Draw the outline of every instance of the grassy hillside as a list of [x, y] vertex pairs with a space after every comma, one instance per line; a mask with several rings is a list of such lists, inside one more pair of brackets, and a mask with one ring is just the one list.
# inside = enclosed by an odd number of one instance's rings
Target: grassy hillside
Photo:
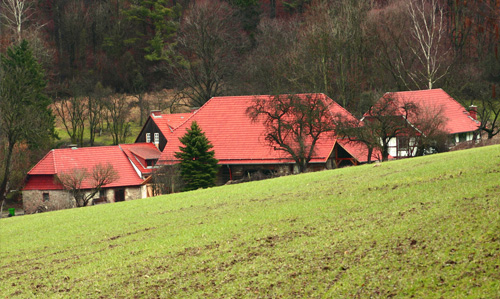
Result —
[[340, 298], [347, 297], [500, 298], [500, 145], [384, 163], [377, 167], [370, 165], [307, 174], [120, 203], [4, 219], [0, 220], [0, 295], [8, 297], [128, 298], [133, 297], [212, 297], [317, 297]]

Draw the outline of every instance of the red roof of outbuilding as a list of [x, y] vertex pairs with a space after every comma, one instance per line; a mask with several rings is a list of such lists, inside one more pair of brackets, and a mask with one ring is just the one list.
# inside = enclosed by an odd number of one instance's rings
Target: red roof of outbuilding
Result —
[[[102, 146], [98, 147], [55, 149], [51, 150], [43, 159], [28, 172], [28, 182], [23, 190], [36, 190], [34, 189], [44, 190], [37, 182], [38, 179], [32, 180], [31, 178], [35, 176], [42, 176], [55, 175], [69, 172], [73, 169], [79, 169], [84, 168], [90, 172], [95, 165], [101, 164], [106, 165], [109, 163], [118, 172], [119, 178], [114, 182], [105, 186], [106, 187], [136, 186], [141, 185], [143, 181], [135, 170], [125, 154], [118, 146]], [[92, 188], [90, 177], [83, 181], [82, 188], [85, 189]], [[47, 183], [45, 190], [49, 190], [55, 186]], [[60, 185], [58, 189], [63, 189]]]
[[[351, 141], [348, 139], [338, 139], [337, 142], [352, 156], [359, 162], [364, 163], [368, 162], [368, 149], [366, 145], [358, 141]], [[371, 161], [382, 160], [382, 155], [379, 149], [373, 149]], [[394, 158], [389, 155], [388, 159], [390, 160]]]
[[[289, 154], [281, 150], [275, 150], [265, 139], [266, 129], [262, 121], [253, 122], [247, 114], [247, 108], [251, 106], [256, 98], [271, 100], [272, 96], [251, 96], [244, 96], [214, 97], [198, 110], [194, 112], [188, 120], [175, 128], [159, 160], [164, 163], [173, 163], [178, 160], [174, 157], [174, 153], [179, 151], [180, 142], [179, 138], [183, 136], [191, 125], [192, 121], [196, 121], [212, 144], [215, 156], [221, 164], [286, 163], [294, 163]], [[314, 156], [310, 163], [325, 162], [331, 154], [336, 138], [333, 133], [324, 134], [317, 143]], [[332, 115], [341, 114], [348, 118], [354, 118], [349, 112], [323, 94], [315, 94], [320, 97], [329, 105]]]
[[[412, 103], [422, 108], [427, 108], [428, 112], [436, 111], [437, 114], [440, 111], [442, 115], [446, 120], [443, 130], [450, 134], [465, 132], [469, 132], [477, 130], [479, 126], [479, 122], [471, 117], [468, 111], [459, 103], [455, 100], [442, 89], [431, 89], [429, 90], [408, 91], [400, 92], [395, 92], [387, 93], [379, 100], [391, 98], [398, 107], [402, 107], [406, 103]], [[415, 118], [419, 116], [410, 114], [407, 120], [411, 123], [415, 123]], [[366, 112], [365, 117], [370, 116]], [[403, 115], [403, 111], [401, 111], [401, 115]]]
[[153, 172], [153, 167], [148, 168], [145, 160], [156, 160], [160, 158], [161, 153], [156, 147], [153, 143], [135, 143], [133, 144], [121, 144], [120, 146], [123, 151], [129, 159], [142, 174], [149, 174]]
[[63, 186], [56, 180], [53, 174], [49, 175], [36, 175], [30, 176], [28, 181], [26, 185], [23, 189], [24, 190], [62, 190]]

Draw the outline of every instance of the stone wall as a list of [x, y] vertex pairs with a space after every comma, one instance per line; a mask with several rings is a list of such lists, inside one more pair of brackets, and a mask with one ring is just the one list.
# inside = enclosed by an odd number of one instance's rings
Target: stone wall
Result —
[[51, 211], [71, 208], [75, 207], [75, 202], [70, 193], [64, 190], [28, 190], [23, 192], [23, 208], [26, 214], [30, 214], [35, 213], [39, 208], [41, 212], [42, 211]]
[[[30, 214], [34, 213], [39, 209], [42, 211], [51, 211], [72, 208], [76, 207], [74, 198], [67, 190], [28, 190], [23, 192], [23, 208], [26, 214]], [[146, 186], [142, 186], [138, 187], [131, 187], [125, 188], [125, 201], [138, 199], [146, 197], [142, 195], [147, 195], [146, 190]], [[105, 189], [105, 195], [109, 203], [114, 202], [114, 189]], [[94, 200], [100, 196], [98, 192], [94, 197]], [[89, 201], [88, 206], [92, 205], [92, 200]], [[44, 194], [46, 195], [44, 200]]]
[[143, 198], [143, 194], [145, 194], [145, 191], [142, 190], [143, 188], [146, 189], [146, 186], [142, 186], [138, 187], [130, 187], [125, 189], [125, 199], [126, 201], [138, 199]]

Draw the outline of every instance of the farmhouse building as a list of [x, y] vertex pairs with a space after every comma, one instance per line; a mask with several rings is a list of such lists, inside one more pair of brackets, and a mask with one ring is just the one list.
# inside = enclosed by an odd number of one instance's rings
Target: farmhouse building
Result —
[[90, 175], [86, 175], [81, 184], [81, 189], [89, 191], [94, 187], [90, 174], [96, 165], [111, 166], [118, 174], [118, 178], [109, 184], [105, 185], [96, 196], [88, 203], [103, 202], [118, 202], [147, 197], [148, 193], [144, 178], [152, 171], [152, 167], [148, 165], [149, 161], [159, 158], [159, 152], [153, 144], [139, 143], [131, 145], [108, 146], [79, 148], [53, 149], [28, 172], [23, 190], [23, 205], [26, 213], [34, 213], [40, 208], [44, 210], [57, 210], [75, 207], [75, 200], [71, 193], [64, 188], [57, 178], [60, 174], [70, 174], [76, 170], [85, 171]]
[[[137, 142], [154, 142], [162, 152], [158, 161], [158, 165], [171, 165], [179, 162], [175, 155], [181, 145], [179, 138], [183, 136], [193, 121], [196, 121], [212, 144], [215, 156], [221, 166], [217, 181], [219, 185], [231, 180], [239, 180], [257, 173], [282, 175], [296, 172], [295, 163], [289, 154], [270, 145], [265, 139], [266, 127], [262, 121], [253, 122], [247, 114], [247, 110], [257, 98], [267, 100], [272, 100], [272, 96], [230, 96], [226, 97], [215, 97], [211, 99], [202, 107], [192, 113], [174, 114], [161, 114], [154, 112], [150, 115], [136, 141]], [[360, 145], [337, 138], [334, 133], [330, 132], [323, 135], [316, 145], [314, 155], [309, 164], [309, 170], [329, 169], [347, 165], [356, 165], [367, 161], [367, 149]], [[341, 115], [347, 118], [355, 118], [348, 111], [323, 94], [314, 94], [322, 99], [328, 106], [332, 115]], [[373, 159], [377, 158], [376, 152]]]
[[[393, 116], [399, 117], [402, 121], [407, 122], [409, 130], [414, 130], [411, 135], [403, 130], [396, 137], [391, 139], [389, 143], [389, 154], [396, 158], [404, 158], [416, 155], [421, 137], [425, 137], [427, 131], [439, 129], [440, 132], [447, 135], [446, 145], [450, 148], [462, 142], [472, 141], [480, 137], [479, 130], [479, 123], [476, 117], [476, 108], [472, 105], [469, 112], [459, 103], [449, 95], [441, 89], [396, 92], [386, 93], [375, 105], [385, 104], [390, 102], [394, 109], [388, 109]], [[372, 115], [368, 112], [364, 114], [363, 121], [370, 121]], [[417, 113], [409, 113], [405, 107], [416, 107]], [[437, 128], [429, 128], [434, 120]]]

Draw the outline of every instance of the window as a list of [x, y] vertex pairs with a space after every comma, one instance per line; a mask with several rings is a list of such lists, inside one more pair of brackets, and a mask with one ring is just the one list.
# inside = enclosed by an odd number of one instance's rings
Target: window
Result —
[[106, 195], [106, 194], [105, 190], [101, 189], [99, 192], [99, 196], [100, 198], [104, 198]]
[[409, 147], [409, 138], [407, 137], [399, 137], [397, 138], [398, 144], [398, 150], [401, 151], [407, 151]]
[[459, 138], [459, 142], [463, 142], [467, 141], [467, 133], [460, 133], [458, 134]]
[[147, 159], [146, 162], [147, 167], [152, 167], [156, 164], [157, 160], [158, 159]]
[[151, 141], [151, 134], [150, 133], [146, 133], [146, 143], [150, 143]]
[[159, 133], [154, 133], [154, 142], [155, 144], [159, 144]]
[[50, 199], [49, 194], [50, 193], [44, 193], [42, 194], [43, 196], [43, 200], [44, 202], [49, 201], [49, 197]]

